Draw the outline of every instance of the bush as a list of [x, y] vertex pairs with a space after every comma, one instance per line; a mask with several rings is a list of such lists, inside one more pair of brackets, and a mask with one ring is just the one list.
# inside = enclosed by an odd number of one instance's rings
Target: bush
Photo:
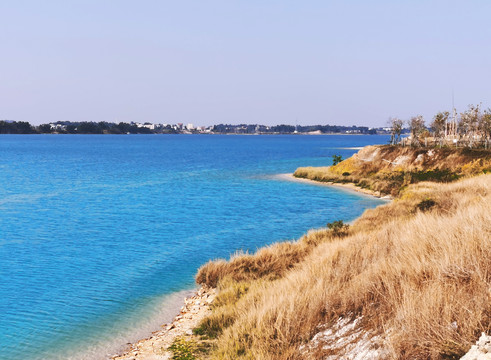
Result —
[[331, 230], [333, 235], [338, 237], [345, 236], [347, 235], [349, 227], [349, 225], [345, 224], [342, 220], [338, 220], [330, 223], [327, 223], [327, 227]]
[[430, 210], [434, 205], [435, 207], [436, 203], [433, 199], [427, 198], [417, 204], [417, 208], [422, 211], [424, 212]]

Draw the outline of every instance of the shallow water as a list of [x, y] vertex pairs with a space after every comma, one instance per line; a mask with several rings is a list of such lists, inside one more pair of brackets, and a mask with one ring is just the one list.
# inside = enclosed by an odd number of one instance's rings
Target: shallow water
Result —
[[186, 291], [194, 287], [193, 276], [199, 266], [210, 259], [228, 256], [237, 250], [253, 250], [272, 242], [297, 238], [308, 230], [338, 219], [349, 221], [360, 215], [364, 209], [381, 204], [382, 200], [329, 187], [320, 187], [277, 179], [274, 174], [293, 172], [299, 166], [330, 166], [333, 153], [348, 157], [361, 146], [387, 142], [387, 136], [223, 136], [149, 135], [126, 136], [98, 135], [0, 135], [0, 339], [0, 359], [103, 358], [126, 343], [155, 329], [174, 315]]

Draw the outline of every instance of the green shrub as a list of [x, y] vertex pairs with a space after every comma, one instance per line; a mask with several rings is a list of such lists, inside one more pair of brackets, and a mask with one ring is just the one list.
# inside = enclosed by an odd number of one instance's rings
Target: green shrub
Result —
[[428, 181], [445, 182], [449, 182], [457, 180], [460, 177], [456, 173], [448, 169], [435, 169], [431, 170], [426, 170], [428, 171], [423, 170], [412, 172], [411, 173], [412, 182]]
[[339, 220], [329, 223], [327, 223], [327, 227], [331, 230], [333, 235], [341, 237], [342, 236], [346, 236], [348, 232], [349, 226], [350, 225], [344, 224], [343, 220]]

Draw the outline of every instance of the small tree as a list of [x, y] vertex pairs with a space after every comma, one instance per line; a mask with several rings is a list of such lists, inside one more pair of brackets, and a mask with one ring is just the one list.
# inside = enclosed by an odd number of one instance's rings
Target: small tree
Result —
[[483, 135], [484, 139], [489, 140], [491, 136], [491, 108], [488, 108], [488, 109], [484, 111], [484, 113], [481, 118], [479, 126], [481, 134]]
[[332, 156], [333, 160], [333, 166], [337, 165], [339, 163], [343, 160], [341, 155], [334, 155]]
[[40, 126], [39, 124], [38, 130], [39, 128], [39, 132], [44, 133], [51, 133], [52, 131], [51, 126], [48, 124], [41, 124]]
[[420, 115], [411, 118], [408, 123], [410, 129], [412, 141], [412, 145], [416, 146], [420, 146], [420, 142], [419, 138], [424, 132], [426, 130], [424, 118]]
[[434, 137], [438, 140], [442, 140], [445, 135], [445, 129], [450, 113], [447, 111], [443, 112], [439, 112], [434, 116], [433, 121], [430, 126], [434, 134]]
[[460, 114], [459, 130], [462, 134], [468, 138], [469, 144], [472, 148], [474, 138], [479, 132], [479, 126], [481, 121], [482, 115], [480, 108], [480, 105], [472, 105], [471, 103], [466, 111]]
[[392, 145], [393, 145], [397, 144], [400, 140], [403, 127], [403, 121], [397, 118], [390, 118], [389, 120], [389, 124], [391, 127], [391, 139], [390, 141]]

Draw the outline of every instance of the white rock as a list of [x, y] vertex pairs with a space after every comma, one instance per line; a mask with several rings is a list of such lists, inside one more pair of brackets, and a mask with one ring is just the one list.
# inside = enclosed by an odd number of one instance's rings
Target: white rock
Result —
[[476, 343], [476, 345], [473, 345], [466, 355], [464, 355], [460, 360], [491, 360], [491, 336], [487, 336], [484, 332]]

